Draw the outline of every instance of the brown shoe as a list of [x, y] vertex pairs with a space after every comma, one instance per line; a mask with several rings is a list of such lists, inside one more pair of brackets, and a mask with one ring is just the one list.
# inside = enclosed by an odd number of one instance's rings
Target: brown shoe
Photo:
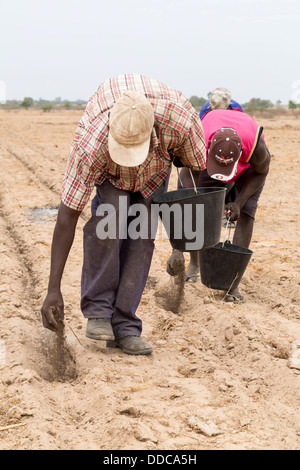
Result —
[[107, 344], [107, 347], [117, 347], [121, 348], [124, 353], [132, 355], [147, 355], [152, 353], [152, 348], [150, 344], [143, 340], [139, 337], [135, 336], [127, 336], [113, 342], [109, 341]]
[[108, 341], [112, 341], [115, 339], [111, 324], [111, 319], [107, 318], [92, 319], [90, 318], [87, 323], [86, 332], [86, 336], [90, 339]]

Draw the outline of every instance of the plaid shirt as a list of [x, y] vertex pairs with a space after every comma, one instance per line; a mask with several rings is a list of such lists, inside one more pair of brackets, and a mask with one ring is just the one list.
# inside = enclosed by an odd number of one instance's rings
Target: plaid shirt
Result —
[[[102, 84], [90, 99], [83, 115], [78, 125], [72, 144], [62, 188], [62, 201], [66, 206], [79, 211], [83, 210], [93, 190], [95, 184], [100, 185], [107, 179], [117, 188], [133, 192], [140, 191], [145, 198], [149, 197], [167, 178], [171, 168], [173, 158], [178, 156], [183, 166], [201, 170], [205, 169], [206, 163], [206, 150], [203, 130], [199, 116], [187, 98], [180, 92], [167, 86], [162, 83], [138, 74], [127, 74], [111, 78]], [[126, 167], [117, 165], [111, 160], [108, 149], [109, 115], [110, 109], [126, 90], [131, 90], [143, 92], [154, 107], [155, 123], [153, 130], [148, 157], [143, 164], [136, 167]]]

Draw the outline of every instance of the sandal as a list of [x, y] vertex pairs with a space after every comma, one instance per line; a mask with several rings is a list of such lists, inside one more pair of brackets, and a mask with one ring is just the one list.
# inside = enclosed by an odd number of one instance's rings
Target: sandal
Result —
[[242, 294], [238, 294], [226, 293], [225, 297], [224, 298], [225, 302], [238, 304], [239, 303], [245, 303], [245, 299]]
[[192, 280], [192, 282], [196, 282], [196, 279], [200, 277], [198, 274], [195, 274], [191, 275], [185, 274], [185, 282], [188, 282], [191, 278]]

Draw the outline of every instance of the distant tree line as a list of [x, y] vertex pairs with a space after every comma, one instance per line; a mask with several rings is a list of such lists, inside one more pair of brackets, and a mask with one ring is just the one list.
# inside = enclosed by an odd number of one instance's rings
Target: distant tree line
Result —
[[[0, 109], [15, 109], [22, 108], [27, 109], [31, 108], [43, 110], [45, 113], [55, 109], [83, 109], [88, 102], [80, 99], [75, 101], [65, 100], [59, 97], [52, 100], [46, 100], [41, 98], [37, 101], [30, 97], [24, 97], [24, 100], [9, 100], [4, 104], [0, 104]], [[241, 104], [245, 112], [251, 114], [255, 112], [282, 106], [282, 102], [278, 99], [274, 105], [270, 100], [257, 98], [253, 98], [246, 102]], [[208, 101], [210, 93], [208, 93], [206, 98], [195, 95], [191, 96], [189, 100], [196, 109], [200, 110], [203, 105]], [[300, 103], [290, 100], [287, 105], [288, 109], [300, 109]]]
[[62, 100], [61, 98], [57, 98], [54, 100], [47, 100], [40, 98], [39, 100], [35, 100], [30, 97], [24, 97], [24, 100], [7, 100], [5, 104], [0, 105], [0, 108], [5, 109], [16, 109], [20, 108], [27, 109], [31, 108], [43, 110], [45, 112], [49, 112], [55, 109], [83, 109], [87, 103], [87, 101], [81, 100], [72, 101], [66, 100]]
[[200, 108], [206, 103], [208, 99], [202, 98], [204, 97], [199, 97], [195, 95], [193, 95], [189, 100], [196, 109]]
[[[273, 108], [282, 106], [282, 102], [278, 99], [274, 105], [269, 99], [251, 98], [248, 102], [244, 103], [240, 103], [244, 110], [246, 112], [250, 114], [254, 113], [255, 111], [259, 111]], [[191, 96], [189, 100], [196, 109], [200, 110], [203, 105], [208, 101], [210, 93], [208, 93], [207, 98], [199, 97], [196, 95]], [[290, 100], [287, 105], [288, 109], [296, 109], [300, 108], [300, 103], [298, 104], [294, 101]]]

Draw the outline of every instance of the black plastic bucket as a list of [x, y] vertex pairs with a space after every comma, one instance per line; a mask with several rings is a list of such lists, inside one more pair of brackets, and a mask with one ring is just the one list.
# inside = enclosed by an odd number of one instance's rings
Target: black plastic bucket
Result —
[[[160, 204], [168, 204], [170, 211], [170, 217], [167, 225], [162, 217], [163, 224], [173, 248], [183, 252], [199, 251], [199, 247], [196, 247], [196, 237], [200, 238], [199, 229], [196, 216], [199, 205], [203, 205], [204, 211], [203, 223], [200, 228], [203, 236], [203, 242], [200, 249], [212, 247], [216, 245], [220, 239], [221, 230], [224, 207], [226, 188], [220, 187], [208, 187], [203, 188], [199, 187], [196, 194], [195, 189], [181, 189], [164, 193], [154, 198], [154, 202]], [[184, 230], [185, 214], [188, 207], [191, 215], [191, 223], [190, 230], [196, 234], [193, 240], [187, 237]], [[175, 205], [179, 205], [181, 209], [178, 214], [175, 209]], [[182, 227], [182, 233], [179, 238], [177, 228]], [[191, 244], [195, 244], [195, 248], [191, 248]]]
[[220, 242], [215, 247], [200, 251], [199, 255], [200, 259], [200, 271], [202, 283], [208, 287], [214, 289], [228, 291], [234, 289], [238, 286], [241, 279], [245, 271], [253, 253], [251, 250], [231, 243], [230, 241], [226, 241], [224, 244]]

